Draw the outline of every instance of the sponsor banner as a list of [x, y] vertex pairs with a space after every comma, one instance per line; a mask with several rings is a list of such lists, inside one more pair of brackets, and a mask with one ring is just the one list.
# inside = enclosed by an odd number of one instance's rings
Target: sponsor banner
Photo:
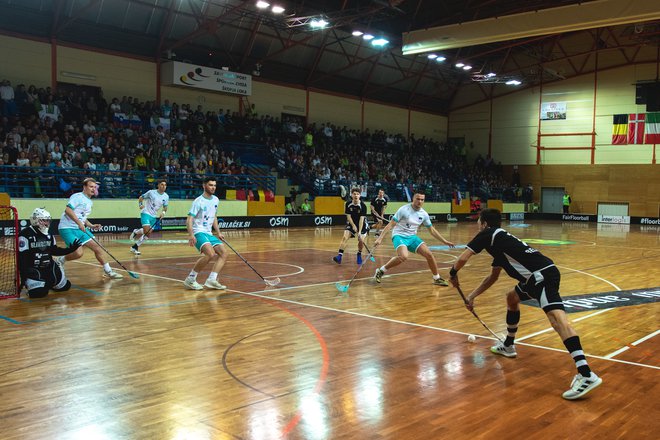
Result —
[[659, 218], [640, 217], [638, 222], [636, 217], [632, 219], [632, 223], [638, 223], [642, 225], [660, 225], [660, 218]]
[[[316, 215], [282, 215], [280, 216], [228, 217], [218, 217], [218, 224], [220, 229], [241, 229], [264, 228], [299, 227], [333, 226], [344, 225], [346, 221], [345, 215], [330, 215], [326, 216]], [[177, 218], [164, 218], [162, 224], [164, 230], [186, 230], [186, 217], [179, 217]]]
[[[95, 218], [90, 221], [103, 225], [99, 231], [93, 231], [94, 234], [111, 233], [126, 233], [140, 226], [140, 222], [139, 218], [123, 219], [111, 219]], [[12, 221], [0, 221], [0, 237], [7, 236], [12, 236], [16, 233], [14, 229]], [[59, 219], [54, 219], [51, 221], [50, 232], [58, 235], [58, 229]], [[29, 226], [29, 222], [26, 220], [19, 220], [19, 227], [21, 230]]]
[[220, 69], [174, 61], [162, 63], [161, 72], [161, 76], [162, 84], [196, 88], [226, 93], [250, 96], [252, 91], [252, 79], [251, 75]]
[[520, 221], [525, 219], [525, 214], [522, 212], [517, 212], [515, 213], [510, 213], [509, 216], [509, 220], [513, 220]]
[[567, 109], [567, 102], [545, 102], [541, 104], [541, 120], [549, 120], [566, 119]]
[[[565, 297], [563, 299], [564, 305], [567, 313], [574, 313], [595, 310], [638, 305], [648, 303], [654, 303], [660, 301], [660, 287], [620, 291], [604, 292], [600, 293]], [[522, 304], [535, 307], [540, 307], [537, 301], [533, 300], [527, 300]]]
[[630, 224], [631, 222], [630, 216], [607, 215], [598, 215], [598, 222], [601, 223], [605, 223], [626, 224]]
[[584, 214], [562, 214], [562, 218], [560, 218], [564, 221], [569, 221], [588, 222], [593, 221], [593, 216], [588, 215]]

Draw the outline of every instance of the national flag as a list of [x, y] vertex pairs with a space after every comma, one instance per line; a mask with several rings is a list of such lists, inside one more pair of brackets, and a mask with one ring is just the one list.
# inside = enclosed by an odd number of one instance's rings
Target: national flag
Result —
[[628, 144], [644, 144], [645, 119], [646, 114], [629, 114], [628, 128], [627, 141]]
[[118, 113], [114, 113], [113, 119], [113, 123], [114, 127], [119, 128], [131, 127], [133, 129], [139, 129], [141, 126], [141, 119], [137, 115], [133, 114]]
[[660, 144], [660, 112], [653, 113], [646, 113], [645, 134], [645, 144]]
[[628, 114], [618, 114], [613, 116], [613, 120], [612, 145], [623, 145], [627, 144]]

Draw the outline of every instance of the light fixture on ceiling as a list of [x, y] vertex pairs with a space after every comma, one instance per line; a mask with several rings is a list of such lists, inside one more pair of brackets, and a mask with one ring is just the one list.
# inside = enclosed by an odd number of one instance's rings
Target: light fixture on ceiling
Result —
[[373, 46], [382, 47], [388, 44], [390, 42], [386, 39], [382, 38], [378, 38], [373, 40], [372, 39], [371, 43]]
[[256, 7], [260, 9], [264, 9], [269, 7], [270, 5], [268, 2], [259, 0], [261, 1], [259, 1], [256, 2]]
[[358, 37], [363, 35], [364, 33], [362, 31], [358, 30], [354, 30], [352, 33], [352, 35]]
[[472, 66], [470, 65], [465, 65], [461, 68], [464, 70], [468, 71], [472, 69]]
[[285, 10], [285, 8], [281, 6], [277, 5], [274, 5], [271, 10], [274, 14], [280, 14], [284, 12]]
[[439, 57], [435, 58], [436, 62], [444, 62], [446, 59], [446, 57], [442, 56], [437, 56]]
[[432, 60], [437, 58], [439, 56], [436, 54], [430, 53], [432, 54], [427, 55], [427, 58]]
[[457, 64], [456, 62], [455, 67], [460, 68], [464, 67], [465, 65], [464, 63], [460, 62], [458, 63]]
[[375, 37], [371, 34], [364, 34], [362, 37], [363, 39], [368, 41], [374, 39]]
[[518, 80], [514, 79], [512, 79], [505, 82], [506, 85], [514, 85], [516, 86], [522, 84], [522, 82]]
[[496, 77], [497, 75], [497, 74], [493, 72], [488, 72], [490, 73], [486, 74], [486, 77], [491, 78]]
[[318, 19], [312, 19], [309, 24], [311, 28], [316, 29], [322, 29], [326, 27], [329, 23], [325, 20], [322, 18]]

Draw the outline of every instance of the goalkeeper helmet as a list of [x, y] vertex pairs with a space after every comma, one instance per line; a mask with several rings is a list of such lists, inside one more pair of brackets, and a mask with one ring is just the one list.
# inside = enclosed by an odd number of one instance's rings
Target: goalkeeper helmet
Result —
[[42, 208], [36, 208], [32, 213], [30, 217], [30, 222], [33, 227], [38, 230], [43, 234], [47, 235], [49, 233], [49, 229], [51, 221], [51, 214], [46, 210]]

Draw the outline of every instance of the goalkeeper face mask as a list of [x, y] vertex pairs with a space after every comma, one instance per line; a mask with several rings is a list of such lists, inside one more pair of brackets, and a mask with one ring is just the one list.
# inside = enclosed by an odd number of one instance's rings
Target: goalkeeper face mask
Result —
[[30, 222], [33, 227], [38, 230], [43, 234], [47, 235], [48, 234], [51, 221], [51, 216], [49, 212], [42, 208], [36, 208], [33, 212], [30, 218]]

